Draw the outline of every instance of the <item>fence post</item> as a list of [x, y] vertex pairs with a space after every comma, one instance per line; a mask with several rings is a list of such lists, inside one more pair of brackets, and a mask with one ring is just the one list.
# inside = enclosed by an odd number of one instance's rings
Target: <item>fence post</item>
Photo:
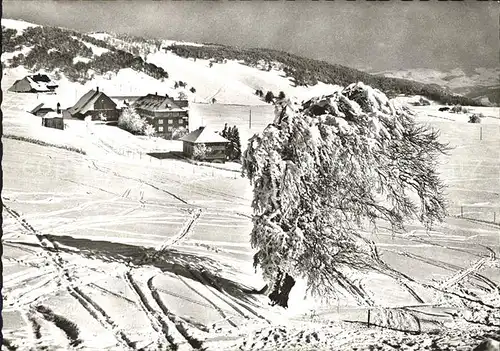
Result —
[[368, 310], [367, 325], [369, 328], [370, 326], [370, 314], [371, 310], [369, 308]]
[[480, 128], [480, 140], [482, 140], [482, 125]]
[[493, 222], [496, 223], [496, 212], [494, 212], [494, 217]]
[[463, 206], [461, 206], [461, 216], [463, 219]]

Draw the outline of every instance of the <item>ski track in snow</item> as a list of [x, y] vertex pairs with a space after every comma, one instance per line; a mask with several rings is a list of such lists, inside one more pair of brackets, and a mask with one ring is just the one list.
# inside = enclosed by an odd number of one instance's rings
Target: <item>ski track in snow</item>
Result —
[[42, 249], [43, 249], [46, 255], [47, 259], [51, 261], [58, 272], [57, 276], [59, 281], [65, 280], [67, 284], [66, 290], [89, 312], [89, 314], [107, 329], [112, 331], [117, 336], [117, 340], [127, 349], [133, 349], [132, 344], [123, 331], [117, 329], [115, 323], [105, 314], [104, 310], [93, 301], [80, 290], [71, 276], [66, 264], [67, 262], [62, 259], [54, 243], [49, 240], [44, 236], [39, 234], [32, 226], [23, 219], [13, 210], [4, 203], [3, 206], [9, 215], [16, 219], [21, 226], [30, 233], [36, 236]]

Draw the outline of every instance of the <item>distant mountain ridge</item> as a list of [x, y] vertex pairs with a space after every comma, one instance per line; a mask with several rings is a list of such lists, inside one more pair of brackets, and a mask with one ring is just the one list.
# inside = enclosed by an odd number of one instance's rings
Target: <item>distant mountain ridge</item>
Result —
[[450, 92], [458, 94], [474, 99], [482, 99], [487, 98], [492, 103], [500, 103], [500, 68], [488, 68], [480, 67], [478, 68], [465, 70], [460, 68], [449, 70], [426, 69], [422, 68], [402, 70], [369, 71], [371, 74], [393, 78], [407, 79], [427, 84], [437, 84], [449, 90]]
[[55, 74], [58, 80], [62, 75], [70, 81], [82, 84], [100, 77], [115, 75], [127, 69], [147, 75], [158, 82], [155, 87], [165, 85], [187, 87], [185, 93], [203, 101], [220, 100], [226, 103], [238, 103], [250, 101], [254, 104], [263, 100], [253, 95], [256, 90], [270, 90], [277, 94], [281, 89], [290, 95], [304, 97], [330, 92], [337, 86], [344, 86], [361, 81], [390, 95], [422, 95], [432, 100], [447, 104], [478, 105], [479, 101], [454, 94], [435, 84], [426, 84], [409, 80], [370, 74], [348, 67], [306, 58], [280, 51], [268, 49], [244, 49], [216, 44], [199, 44], [156, 39], [147, 39], [126, 35], [111, 34], [102, 32], [84, 33], [69, 29], [31, 24], [23, 21], [2, 19], [2, 68], [23, 67], [32, 71], [43, 70]]

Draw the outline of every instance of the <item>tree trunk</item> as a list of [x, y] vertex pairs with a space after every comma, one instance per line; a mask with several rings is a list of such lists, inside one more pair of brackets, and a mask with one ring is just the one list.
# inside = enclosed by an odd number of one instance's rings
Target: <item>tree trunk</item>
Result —
[[278, 305], [287, 309], [288, 305], [289, 293], [295, 284], [295, 280], [289, 275], [287, 273], [279, 272], [278, 276], [274, 283], [274, 287], [273, 290], [269, 296], [272, 305]]

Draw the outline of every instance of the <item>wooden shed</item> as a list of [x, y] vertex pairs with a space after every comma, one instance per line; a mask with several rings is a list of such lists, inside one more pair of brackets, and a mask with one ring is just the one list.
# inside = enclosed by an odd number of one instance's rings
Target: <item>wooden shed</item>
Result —
[[42, 118], [42, 126], [50, 128], [61, 129], [59, 130], [64, 130], [64, 120], [61, 114], [57, 114], [56, 112], [49, 112], [43, 117]]

